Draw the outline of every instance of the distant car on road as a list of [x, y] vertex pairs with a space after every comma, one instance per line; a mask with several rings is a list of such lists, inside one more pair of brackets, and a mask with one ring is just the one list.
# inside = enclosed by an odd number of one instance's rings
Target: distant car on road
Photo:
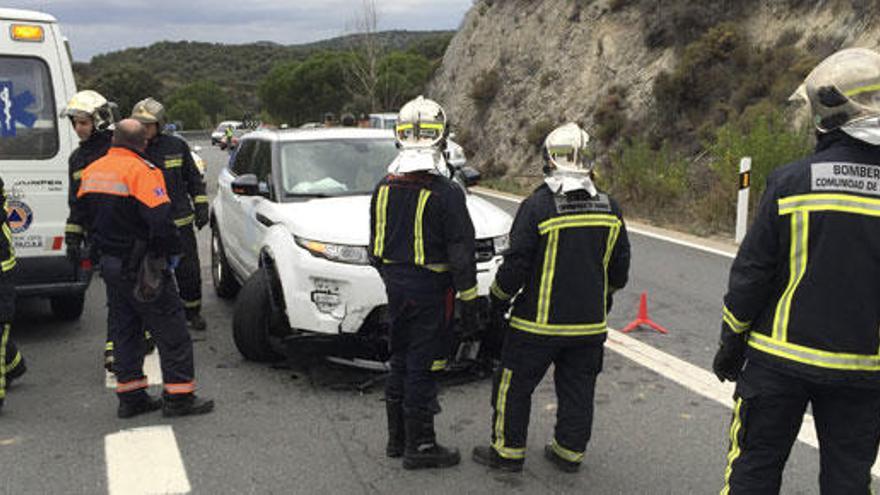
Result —
[[369, 115], [370, 123], [370, 128], [387, 129], [394, 129], [398, 117], [398, 113], [375, 113]]
[[[211, 144], [216, 145], [220, 143], [223, 139], [227, 128], [232, 127], [233, 131], [238, 131], [244, 124], [240, 121], [224, 121], [219, 123], [215, 130], [211, 134]], [[240, 136], [240, 132], [236, 135]]]
[[[212, 274], [215, 291], [222, 297], [239, 296], [233, 319], [233, 338], [240, 352], [248, 359], [262, 361], [276, 359], [281, 353], [317, 346], [314, 352], [361, 363], [383, 363], [388, 357], [388, 325], [386, 293], [377, 271], [369, 265], [367, 252], [371, 193], [398, 152], [392, 131], [357, 128], [328, 128], [304, 130], [256, 131], [244, 136], [230, 165], [219, 174], [218, 193], [212, 205]], [[484, 199], [468, 193], [467, 202], [477, 237], [478, 292], [484, 303], [501, 258], [500, 253], [508, 247], [508, 234], [512, 221], [510, 215]], [[475, 171], [448, 171], [466, 191], [465, 176], [473, 183], [479, 178]]]

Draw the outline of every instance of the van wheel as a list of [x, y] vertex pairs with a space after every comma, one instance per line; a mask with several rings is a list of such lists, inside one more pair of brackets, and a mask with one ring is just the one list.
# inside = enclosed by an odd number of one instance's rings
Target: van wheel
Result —
[[239, 351], [246, 359], [259, 362], [271, 362], [279, 360], [281, 356], [272, 348], [269, 338], [273, 319], [268, 277], [265, 268], [259, 268], [243, 285], [236, 304], [233, 317], [233, 336], [235, 344]]
[[235, 297], [241, 287], [234, 275], [227, 261], [221, 239], [218, 229], [215, 226], [212, 230], [211, 255], [212, 275], [213, 286], [218, 297], [226, 299]]
[[85, 300], [85, 293], [63, 296], [54, 296], [50, 298], [50, 307], [55, 317], [63, 321], [73, 321], [79, 319], [83, 312]]

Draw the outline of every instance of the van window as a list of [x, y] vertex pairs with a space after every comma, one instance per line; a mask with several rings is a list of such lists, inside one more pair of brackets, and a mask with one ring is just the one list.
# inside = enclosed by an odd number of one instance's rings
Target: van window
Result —
[[5, 56], [0, 56], [0, 160], [13, 159], [35, 160], [53, 158], [59, 151], [58, 121], [49, 69], [45, 62], [37, 58]]

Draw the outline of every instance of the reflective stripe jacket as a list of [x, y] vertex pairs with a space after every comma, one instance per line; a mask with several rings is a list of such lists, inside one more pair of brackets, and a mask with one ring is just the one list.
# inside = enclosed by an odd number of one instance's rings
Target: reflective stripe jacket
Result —
[[77, 217], [78, 210], [73, 207], [80, 184], [82, 173], [86, 166], [106, 154], [110, 148], [112, 139], [112, 131], [98, 131], [91, 134], [89, 138], [81, 143], [79, 147], [69, 156], [69, 193], [68, 204], [70, 208], [70, 214], [67, 221], [65, 232], [72, 234], [83, 234], [84, 220]]
[[3, 180], [0, 177], [0, 202], [3, 206], [0, 210], [0, 230], [2, 230], [2, 235], [0, 235], [0, 272], [4, 273], [12, 270], [15, 266], [16, 262], [11, 231], [7, 221], [7, 202]]
[[722, 340], [740, 338], [747, 333], [749, 358], [818, 381], [857, 381], [880, 385], [880, 148], [853, 139], [840, 131], [820, 136], [817, 152], [810, 157], [777, 169], [770, 176], [755, 219], [731, 268], [728, 293], [724, 297]]
[[510, 245], [491, 289], [495, 296], [507, 300], [522, 290], [514, 301], [510, 327], [539, 335], [591, 337], [603, 342], [607, 331], [606, 314], [606, 297], [609, 292], [626, 286], [630, 261], [630, 246], [621, 210], [615, 201], [603, 192], [592, 198], [584, 191], [556, 195], [545, 183], [520, 205], [512, 228]]
[[172, 205], [172, 215], [176, 225], [180, 227], [192, 224], [194, 220], [193, 205], [200, 207], [208, 207], [208, 200], [204, 180], [194, 161], [189, 147], [185, 141], [177, 137], [160, 133], [148, 143], [146, 155], [150, 161], [163, 171], [168, 192]]
[[459, 297], [464, 300], [475, 299], [477, 294], [474, 228], [467, 208], [464, 190], [445, 177], [426, 173], [412, 173], [401, 175], [389, 175], [381, 180], [374, 191], [371, 203], [371, 232], [369, 250], [374, 264], [409, 264], [437, 272], [451, 271], [454, 287], [459, 293]]
[[113, 146], [105, 156], [95, 161], [84, 170], [75, 208], [84, 208], [88, 233], [101, 253], [126, 258], [131, 255], [137, 241], [145, 242], [148, 250], [158, 256], [180, 253], [179, 235], [171, 217], [171, 207], [162, 172], [147, 161], [136, 152], [126, 148]]

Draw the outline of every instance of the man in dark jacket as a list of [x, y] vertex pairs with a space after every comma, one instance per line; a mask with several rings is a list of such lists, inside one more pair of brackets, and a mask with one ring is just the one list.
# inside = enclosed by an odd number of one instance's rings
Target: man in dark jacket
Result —
[[147, 130], [148, 143], [146, 153], [149, 160], [163, 171], [172, 206], [174, 222], [178, 229], [182, 248], [182, 258], [176, 274], [181, 296], [186, 310], [186, 318], [192, 330], [206, 330], [206, 323], [201, 314], [201, 275], [197, 241], [193, 224], [199, 230], [209, 222], [209, 207], [204, 180], [194, 161], [189, 147], [185, 141], [177, 137], [162, 133], [165, 125], [165, 110], [162, 104], [150, 97], [137, 103], [133, 108], [131, 118], [140, 121]]
[[3, 181], [0, 177], [0, 202], [3, 206], [0, 210], [0, 255], [0, 409], [2, 409], [8, 386], [12, 380], [16, 379], [23, 375], [26, 370], [24, 359], [11, 339], [11, 330], [15, 309], [15, 287], [13, 277], [13, 272], [16, 262], [11, 232], [7, 222], [6, 198]]
[[822, 494], [871, 494], [871, 473], [880, 441], [880, 314], [877, 303], [880, 298], [880, 124], [880, 54], [868, 49], [846, 49], [831, 56], [814, 69], [796, 95], [809, 101], [818, 131], [816, 154], [772, 172], [755, 218], [731, 268], [728, 291], [723, 300], [721, 344], [712, 366], [721, 380], [737, 380], [727, 468], [722, 494], [777, 494], [780, 490], [783, 470], [807, 406], [811, 406], [820, 445], [821, 468], [819, 479]]
[[[127, 119], [118, 123], [114, 132], [113, 146], [104, 157], [90, 164], [83, 172], [76, 208], [82, 208], [89, 236], [100, 254], [101, 272], [107, 289], [108, 325], [116, 337], [115, 344], [118, 408], [117, 413], [120, 418], [128, 418], [161, 408], [165, 417], [208, 413], [213, 409], [213, 402], [196, 398], [192, 341], [187, 331], [183, 308], [173, 277], [173, 271], [179, 258], [180, 240], [171, 215], [171, 206], [162, 172], [142, 156], [146, 143], [146, 131], [138, 121]], [[153, 399], [146, 392], [148, 382], [143, 370], [142, 336], [145, 325], [153, 331], [159, 352], [164, 384], [164, 399]]]
[[515, 296], [507, 334], [502, 348], [500, 369], [496, 373], [492, 396], [493, 413], [491, 446], [477, 446], [473, 452], [474, 461], [492, 468], [519, 473], [523, 467], [532, 393], [552, 363], [558, 400], [557, 421], [554, 438], [545, 448], [545, 457], [562, 471], [578, 471], [591, 435], [594, 391], [597, 376], [602, 369], [603, 347], [607, 332], [607, 313], [611, 304], [611, 294], [626, 285], [630, 260], [630, 248], [621, 210], [613, 199], [596, 189], [591, 179], [593, 163], [589, 162], [588, 134], [571, 122], [551, 132], [544, 143], [546, 182], [521, 204], [511, 231], [511, 243], [491, 289], [492, 313], [501, 314], [508, 312], [509, 300]]
[[376, 186], [371, 205], [371, 229], [370, 254], [385, 283], [391, 324], [391, 372], [386, 384], [386, 404], [389, 434], [387, 453], [389, 457], [404, 457], [404, 469], [415, 469], [452, 466], [461, 462], [458, 449], [449, 449], [437, 443], [434, 427], [434, 416], [440, 411], [436, 373], [444, 369], [451, 351], [456, 291], [460, 300], [464, 333], [476, 332], [476, 304], [477, 290], [474, 229], [467, 209], [463, 190], [439, 173], [447, 167], [442, 154], [446, 138], [446, 119], [442, 108], [435, 102], [420, 97], [401, 108], [397, 125], [397, 142], [402, 151], [389, 168], [389, 174]]

